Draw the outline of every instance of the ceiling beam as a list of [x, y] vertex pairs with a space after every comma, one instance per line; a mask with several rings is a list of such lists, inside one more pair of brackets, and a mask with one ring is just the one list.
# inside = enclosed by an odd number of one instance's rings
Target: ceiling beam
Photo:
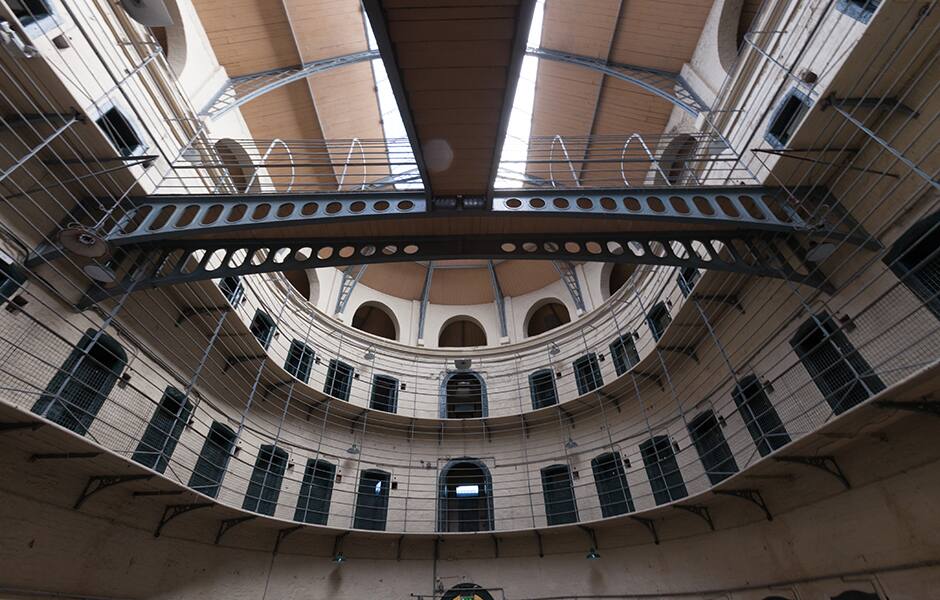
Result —
[[411, 145], [412, 151], [421, 179], [424, 183], [426, 197], [430, 197], [433, 193], [419, 138], [399, 67], [396, 52], [388, 32], [386, 15], [381, 0], [363, 0], [362, 3], [374, 36], [403, 124]]
[[496, 138], [496, 144], [494, 148], [487, 192], [487, 196], [492, 196], [495, 187], [500, 162], [520, 76], [523, 61], [527, 52], [527, 43], [536, 4], [536, 0], [521, 0], [518, 6], [516, 18], [516, 26], [510, 61], [507, 70], [507, 81]]

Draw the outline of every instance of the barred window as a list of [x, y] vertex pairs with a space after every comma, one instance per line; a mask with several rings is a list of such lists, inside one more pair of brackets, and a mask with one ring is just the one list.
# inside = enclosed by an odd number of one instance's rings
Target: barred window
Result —
[[667, 503], [687, 496], [687, 492], [682, 475], [677, 462], [672, 444], [667, 436], [656, 436], [640, 444], [640, 449], [655, 501], [657, 505]]
[[236, 435], [232, 429], [222, 423], [214, 422], [211, 426], [188, 484], [190, 488], [214, 498], [217, 496], [235, 445]]
[[273, 445], [261, 445], [250, 479], [243, 504], [243, 509], [271, 516], [275, 513], [282, 483], [288, 460], [288, 453], [283, 449]]
[[578, 518], [576, 502], [569, 465], [556, 464], [541, 469], [541, 476], [546, 515], [548, 525], [556, 525], [576, 522]]
[[173, 387], [167, 387], [144, 433], [132, 458], [137, 462], [160, 473], [164, 472], [177, 445], [181, 434], [189, 419], [194, 406], [188, 401], [183, 392]]

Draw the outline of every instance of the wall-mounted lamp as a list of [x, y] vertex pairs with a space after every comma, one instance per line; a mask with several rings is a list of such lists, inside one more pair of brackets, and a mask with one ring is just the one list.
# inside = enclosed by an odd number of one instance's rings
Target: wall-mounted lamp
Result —
[[355, 442], [346, 450], [348, 454], [356, 455], [360, 454], [360, 450], [356, 442]]
[[332, 562], [339, 564], [341, 564], [347, 560], [343, 553], [339, 552], [333, 556]]
[[600, 554], [598, 553], [596, 549], [592, 547], [589, 551], [590, 552], [586, 555], [586, 559], [591, 560], [597, 560], [601, 558]]

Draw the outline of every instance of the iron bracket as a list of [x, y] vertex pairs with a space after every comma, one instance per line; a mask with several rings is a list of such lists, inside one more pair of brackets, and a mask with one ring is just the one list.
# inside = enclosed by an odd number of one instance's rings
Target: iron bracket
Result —
[[25, 429], [29, 429], [34, 431], [40, 428], [44, 423], [37, 421], [24, 421], [22, 422], [8, 422], [0, 423], [0, 433]]
[[537, 539], [539, 557], [543, 559], [544, 555], [543, 542], [541, 534], [538, 530], [532, 530]]
[[640, 517], [633, 516], [630, 518], [644, 525], [653, 537], [655, 546], [660, 544], [660, 542], [654, 520]]
[[819, 469], [828, 473], [840, 481], [846, 489], [850, 489], [851, 485], [833, 456], [778, 456], [773, 458], [780, 462], [801, 464]]
[[698, 364], [700, 362], [694, 347], [690, 346], [664, 346], [659, 349], [666, 352], [677, 353], [683, 354], [691, 358], [694, 362]]
[[151, 479], [155, 475], [149, 474], [135, 474], [131, 475], [116, 475], [94, 476], [90, 477], [85, 487], [73, 506], [73, 509], [78, 510], [88, 498], [107, 488], [127, 482]]
[[881, 408], [911, 411], [915, 412], [919, 412], [936, 416], [940, 416], [940, 402], [932, 401], [922, 399], [915, 401], [903, 401], [881, 400], [875, 402], [874, 404]]
[[265, 355], [240, 355], [236, 356], [226, 357], [225, 362], [225, 367], [223, 368], [223, 372], [227, 372], [230, 368], [239, 364], [256, 360], [262, 360], [268, 357]]
[[154, 538], [159, 537], [165, 525], [176, 518], [191, 511], [214, 506], [213, 502], [200, 502], [202, 503], [179, 504], [166, 506], [164, 512], [154, 533]]
[[273, 551], [274, 555], [278, 553], [281, 542], [287, 537], [298, 530], [303, 528], [303, 525], [297, 525], [292, 527], [284, 528], [278, 530], [276, 539]]
[[246, 516], [223, 520], [220, 523], [219, 529], [213, 544], [218, 545], [223, 536], [230, 530], [236, 526], [242, 523], [255, 519], [257, 517], [252, 515], [253, 516]]
[[39, 460], [60, 459], [69, 459], [92, 458], [99, 456], [100, 452], [67, 452], [63, 453], [48, 453], [34, 454], [29, 457], [29, 462], [35, 462]]
[[773, 517], [759, 490], [749, 489], [720, 490], [714, 490], [713, 494], [729, 496], [740, 498], [748, 501], [759, 507], [764, 513], [768, 521], [772, 521]]
[[703, 519], [708, 525], [711, 531], [715, 531], [715, 526], [708, 507], [699, 505], [688, 505], [674, 504], [673, 508], [679, 509], [693, 514]]
[[733, 307], [738, 310], [741, 314], [745, 314], [745, 310], [737, 295], [713, 295], [692, 293], [690, 298], [694, 301], [704, 301], [708, 302], [712, 301], [726, 304]]
[[665, 391], [665, 387], [660, 376], [656, 374], [649, 373], [641, 371], [633, 370], [632, 374], [641, 378], [655, 382], [661, 390]]

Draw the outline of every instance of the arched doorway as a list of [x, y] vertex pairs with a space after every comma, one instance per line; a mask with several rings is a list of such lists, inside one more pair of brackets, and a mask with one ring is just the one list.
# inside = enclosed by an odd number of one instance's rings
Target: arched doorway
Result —
[[625, 285], [635, 271], [636, 266], [628, 263], [615, 263], [610, 270], [608, 280], [608, 296], [613, 295]]
[[316, 301], [313, 291], [315, 287], [311, 285], [309, 276], [306, 270], [300, 269], [282, 272], [283, 274], [294, 290], [305, 300], [312, 302]]
[[439, 478], [438, 531], [447, 532], [464, 532], [489, 531], [493, 529], [492, 484], [489, 470], [481, 461], [471, 458], [462, 458], [449, 461], [442, 471]]
[[569, 312], [565, 305], [556, 300], [551, 300], [540, 305], [535, 305], [526, 320], [526, 337], [536, 336], [556, 328], [571, 321]]
[[255, 189], [258, 184], [254, 176], [256, 169], [251, 158], [237, 141], [227, 138], [217, 140], [214, 146], [218, 161], [226, 175], [222, 188], [226, 191], [233, 193], [246, 193], [250, 188]]
[[447, 375], [442, 385], [440, 412], [440, 418], [479, 418], [487, 416], [487, 400], [485, 383], [480, 375], [471, 371], [457, 371]]
[[466, 347], [485, 346], [487, 342], [486, 334], [482, 326], [477, 322], [468, 317], [458, 317], [445, 324], [439, 335], [438, 347]]
[[368, 302], [361, 305], [356, 311], [352, 320], [352, 326], [355, 328], [389, 340], [398, 340], [398, 327], [390, 309], [376, 302]]
[[492, 595], [483, 588], [476, 584], [472, 583], [462, 583], [453, 587], [442, 596], [440, 600], [494, 600]]
[[660, 168], [665, 176], [664, 182], [663, 175], [658, 173], [657, 178], [659, 183], [664, 183], [668, 185], [682, 185], [690, 182], [694, 175], [694, 158], [697, 142], [695, 138], [687, 134], [681, 134], [674, 137], [662, 154], [659, 161]]

